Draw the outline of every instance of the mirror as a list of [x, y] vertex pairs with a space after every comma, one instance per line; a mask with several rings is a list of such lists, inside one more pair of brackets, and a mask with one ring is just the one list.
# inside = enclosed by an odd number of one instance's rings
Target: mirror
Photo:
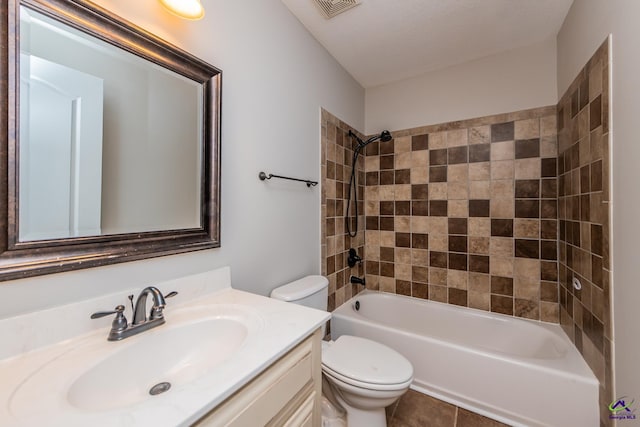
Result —
[[10, 0], [1, 6], [7, 49], [2, 58], [2, 141], [1, 160], [7, 173], [0, 198], [6, 202], [2, 210], [0, 280], [44, 274], [220, 246], [219, 235], [220, 70], [188, 54], [85, 0]]

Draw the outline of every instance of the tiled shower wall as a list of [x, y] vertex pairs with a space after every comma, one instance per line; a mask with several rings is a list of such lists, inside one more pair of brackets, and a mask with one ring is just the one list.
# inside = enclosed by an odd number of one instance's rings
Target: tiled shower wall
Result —
[[[588, 62], [561, 99], [558, 106], [559, 168], [559, 269], [561, 324], [600, 381], [601, 418], [603, 425], [611, 425], [606, 407], [613, 400], [611, 355], [612, 343], [610, 301], [610, 243], [609, 126], [609, 75], [608, 42], [605, 42]], [[582, 283], [582, 290], [576, 290], [571, 284], [574, 277]]]
[[[348, 249], [354, 247], [358, 254], [362, 257], [364, 241], [364, 158], [360, 156], [356, 168], [358, 175], [359, 231], [355, 238], [347, 234], [345, 218], [349, 181], [351, 173], [353, 150], [357, 144], [348, 134], [349, 130], [357, 133], [354, 129], [323, 109], [321, 115], [321, 245], [322, 274], [329, 279], [329, 291], [328, 308], [330, 312], [363, 289], [362, 285], [351, 285], [350, 280], [351, 274], [363, 277], [363, 265], [357, 265], [350, 269], [347, 264]], [[355, 212], [352, 205], [351, 212]]]
[[557, 244], [557, 147], [556, 106], [536, 109], [393, 132], [394, 140], [368, 146], [365, 167], [365, 251], [367, 288], [417, 297], [511, 315], [553, 322], [559, 322]]

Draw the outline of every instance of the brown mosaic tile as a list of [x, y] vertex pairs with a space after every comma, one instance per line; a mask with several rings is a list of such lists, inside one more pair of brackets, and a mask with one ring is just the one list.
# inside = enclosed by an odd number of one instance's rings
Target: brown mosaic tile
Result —
[[429, 196], [428, 188], [428, 184], [420, 184], [416, 185], [412, 185], [411, 188], [411, 199], [414, 200], [428, 200], [428, 194]]
[[[411, 215], [418, 216], [427, 216], [430, 214], [429, 209], [429, 202], [425, 200], [426, 201], [412, 201], [411, 204]], [[441, 216], [446, 216], [446, 213], [443, 215]], [[445, 208], [446, 210], [446, 206], [445, 204]]]
[[540, 142], [539, 138], [533, 138], [535, 139], [517, 140], [515, 142], [515, 158], [518, 159], [531, 158], [536, 157], [540, 157]]
[[429, 163], [431, 166], [442, 165], [447, 165], [447, 161], [448, 155], [447, 149], [440, 149], [436, 150], [430, 150], [429, 153]]
[[540, 198], [540, 180], [516, 180], [515, 185], [515, 198]]
[[513, 315], [513, 298], [504, 296], [496, 295], [491, 294], [491, 311], [494, 312], [507, 315]]
[[429, 238], [428, 234], [412, 233], [412, 248], [423, 249], [428, 249], [429, 247]]
[[423, 134], [425, 135], [416, 135], [411, 137], [411, 150], [414, 151], [422, 150], [426, 150], [429, 148], [428, 139], [428, 134]]
[[465, 218], [448, 218], [448, 233], [451, 234], [466, 235], [468, 231], [468, 220]]
[[447, 216], [447, 201], [433, 200], [429, 202], [429, 215], [432, 216]]
[[513, 220], [509, 219], [491, 219], [491, 236], [513, 237]]
[[514, 139], [514, 122], [506, 122], [508, 123], [492, 124], [491, 127], [491, 142], [497, 142], [510, 140]]
[[448, 288], [448, 302], [455, 305], [467, 307], [467, 291], [459, 289], [452, 288]]
[[468, 163], [469, 159], [468, 152], [468, 146], [460, 146], [458, 147], [453, 147], [448, 149], [448, 164], [450, 165], [455, 164]]
[[447, 182], [448, 169], [447, 166], [433, 166], [429, 168], [429, 182]]
[[516, 218], [540, 218], [540, 202], [537, 200], [515, 200], [515, 214]]
[[429, 256], [430, 261], [429, 264], [431, 267], [444, 268], [446, 269], [448, 265], [448, 260], [447, 253], [445, 252], [438, 252], [430, 251]]
[[455, 252], [466, 253], [468, 249], [467, 244], [467, 237], [465, 234], [464, 236], [450, 235], [448, 241], [448, 248], [450, 252]]
[[489, 217], [490, 213], [490, 200], [469, 200], [469, 216], [474, 217]]
[[513, 296], [513, 278], [507, 277], [491, 276], [491, 293], [501, 295], [509, 296]]
[[532, 258], [536, 258], [536, 259], [540, 257], [540, 244], [539, 240], [533, 240], [515, 239], [515, 257]]

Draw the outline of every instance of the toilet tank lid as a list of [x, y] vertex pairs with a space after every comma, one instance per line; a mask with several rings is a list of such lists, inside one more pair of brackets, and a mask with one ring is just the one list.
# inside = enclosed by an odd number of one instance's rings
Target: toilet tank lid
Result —
[[326, 277], [319, 275], [311, 275], [302, 278], [295, 281], [279, 287], [273, 290], [270, 295], [272, 298], [284, 301], [294, 301], [299, 300], [314, 294], [328, 287], [328, 281]]

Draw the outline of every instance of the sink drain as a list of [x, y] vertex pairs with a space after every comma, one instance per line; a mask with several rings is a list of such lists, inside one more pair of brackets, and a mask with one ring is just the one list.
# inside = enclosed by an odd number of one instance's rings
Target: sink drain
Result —
[[161, 394], [167, 391], [171, 388], [171, 384], [168, 382], [162, 382], [157, 384], [150, 388], [149, 393], [151, 395], [156, 395]]

